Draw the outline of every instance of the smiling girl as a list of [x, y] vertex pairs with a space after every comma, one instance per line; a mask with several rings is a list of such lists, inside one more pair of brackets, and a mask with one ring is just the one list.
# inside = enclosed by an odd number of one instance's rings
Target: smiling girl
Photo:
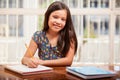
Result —
[[[49, 6], [45, 14], [45, 16], [43, 28], [41, 31], [36, 31], [33, 36], [30, 42], [29, 47], [28, 47], [24, 56], [22, 59], [22, 64], [26, 65], [30, 67], [37, 67], [38, 65], [53, 66], [70, 66], [72, 64], [73, 58], [76, 52], [77, 48], [77, 40], [73, 25], [69, 8], [63, 3], [59, 1], [55, 1]], [[37, 49], [38, 49], [38, 54], [39, 58], [32, 57], [34, 56]]]

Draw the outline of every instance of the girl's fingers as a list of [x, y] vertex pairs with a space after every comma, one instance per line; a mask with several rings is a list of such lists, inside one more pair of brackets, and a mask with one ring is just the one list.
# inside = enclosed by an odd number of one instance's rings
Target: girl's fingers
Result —
[[36, 68], [38, 66], [36, 65], [32, 62], [31, 63], [27, 65], [31, 68]]
[[34, 67], [37, 67], [39, 64], [39, 60], [35, 58], [31, 58], [32, 63], [30, 64]]

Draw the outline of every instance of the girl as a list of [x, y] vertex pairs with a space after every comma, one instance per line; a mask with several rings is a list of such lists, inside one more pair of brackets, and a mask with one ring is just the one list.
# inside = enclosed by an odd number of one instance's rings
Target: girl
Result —
[[[41, 31], [36, 31], [33, 36], [30, 42], [30, 44], [23, 58], [22, 59], [22, 64], [26, 65], [30, 67], [37, 67], [38, 65], [53, 66], [70, 66], [72, 63], [75, 52], [76, 54], [77, 46], [77, 40], [73, 25], [69, 8], [63, 3], [59, 1], [55, 1], [57, 2], [53, 2], [48, 8], [45, 14], [45, 16], [43, 28]], [[37, 49], [38, 49], [38, 53], [39, 59], [34, 57], [33, 57]]]

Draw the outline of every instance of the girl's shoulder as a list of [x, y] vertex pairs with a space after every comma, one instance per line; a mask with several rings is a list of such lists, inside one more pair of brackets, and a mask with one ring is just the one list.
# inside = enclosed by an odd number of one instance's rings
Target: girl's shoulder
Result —
[[45, 34], [45, 32], [41, 30], [42, 31], [37, 31], [33, 34], [36, 36], [44, 36]]
[[44, 40], [45, 36], [45, 32], [43, 31], [36, 31], [33, 36], [33, 38], [32, 36], [33, 40], [37, 43], [40, 43]]

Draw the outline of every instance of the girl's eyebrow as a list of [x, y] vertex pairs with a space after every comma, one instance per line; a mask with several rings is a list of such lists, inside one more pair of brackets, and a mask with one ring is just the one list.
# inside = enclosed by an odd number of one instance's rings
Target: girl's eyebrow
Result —
[[[60, 17], [58, 16], [60, 15], [55, 14], [51, 15], [54, 16]], [[67, 19], [66, 17], [62, 17], [62, 18]]]

